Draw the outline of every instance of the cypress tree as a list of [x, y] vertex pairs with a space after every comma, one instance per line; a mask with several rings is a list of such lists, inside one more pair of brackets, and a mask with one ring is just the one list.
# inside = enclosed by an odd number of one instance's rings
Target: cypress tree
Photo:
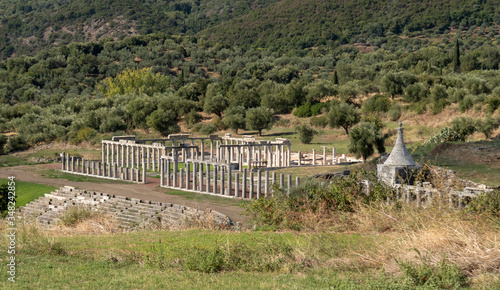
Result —
[[333, 83], [334, 85], [338, 85], [339, 84], [338, 80], [338, 76], [336, 70], [334, 72], [333, 79]]
[[454, 71], [457, 72], [459, 71], [460, 67], [460, 51], [458, 38], [457, 40], [456, 38], [455, 47], [453, 59], [453, 63]]

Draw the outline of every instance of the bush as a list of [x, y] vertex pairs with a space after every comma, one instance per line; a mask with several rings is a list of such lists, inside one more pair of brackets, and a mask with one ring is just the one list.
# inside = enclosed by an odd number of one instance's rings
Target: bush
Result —
[[198, 123], [200, 124], [195, 125], [192, 129], [193, 132], [197, 132], [201, 134], [202, 135], [209, 135], [214, 133], [218, 131], [216, 126], [212, 124], [202, 124]]
[[303, 117], [308, 117], [312, 116], [311, 108], [311, 104], [307, 102], [307, 103], [304, 104], [300, 106], [293, 111], [293, 115], [295, 116], [305, 118]]
[[482, 133], [485, 135], [486, 139], [490, 138], [493, 131], [500, 127], [500, 122], [499, 120], [492, 117], [490, 113], [483, 119], [477, 119], [476, 121], [476, 125], [477, 131]]
[[199, 123], [202, 119], [202, 117], [199, 113], [194, 110], [191, 110], [185, 117], [186, 125], [187, 123], [188, 128], [192, 128], [195, 124]]
[[459, 109], [461, 113], [465, 112], [473, 107], [473, 96], [469, 95], [466, 95], [459, 103]]
[[398, 263], [404, 275], [410, 282], [410, 287], [423, 287], [433, 289], [456, 289], [467, 286], [467, 277], [457, 266], [449, 263], [442, 259], [438, 265], [433, 266], [425, 262], [420, 265], [415, 265], [411, 263], [398, 261]]
[[215, 116], [212, 120], [212, 124], [218, 131], [225, 130], [228, 128], [224, 122], [217, 116]]
[[317, 132], [309, 126], [305, 124], [303, 124], [298, 126], [297, 125], [296, 131], [299, 135], [299, 137], [300, 141], [304, 144], [308, 144], [313, 140], [314, 136]]
[[388, 115], [391, 121], [395, 121], [399, 119], [401, 116], [401, 106], [397, 105], [393, 105], [389, 111], [388, 110]]
[[475, 123], [473, 119], [469, 117], [457, 117], [452, 120], [451, 125], [451, 130], [457, 133], [460, 141], [465, 141], [468, 136], [472, 134], [476, 131]]
[[206, 273], [213, 273], [221, 271], [223, 267], [224, 263], [224, 254], [218, 247], [211, 249], [205, 249], [197, 247], [191, 248], [191, 250], [185, 261], [185, 267], [189, 270], [201, 272]]
[[363, 113], [382, 112], [387, 112], [391, 106], [391, 102], [389, 98], [383, 95], [377, 94], [372, 97], [366, 100], [363, 104]]
[[315, 103], [317, 104], [313, 104], [310, 108], [311, 112], [311, 116], [315, 116], [321, 113], [321, 111], [325, 106], [326, 108], [326, 103]]
[[2, 134], [0, 134], [0, 154], [4, 154], [5, 152], [5, 148], [4, 148], [8, 141], [8, 137], [6, 135]]
[[74, 225], [78, 222], [91, 218], [97, 215], [97, 212], [92, 210], [92, 208], [88, 206], [73, 206], [68, 208], [67, 208], [59, 218], [60, 219], [62, 224], [66, 226], [70, 226]]
[[26, 140], [23, 136], [19, 135], [15, 135], [17, 136], [11, 136], [8, 141], [5, 147], [5, 150], [8, 152], [12, 152], [21, 151], [25, 150], [29, 148], [29, 146]]
[[495, 191], [487, 192], [476, 197], [471, 200], [466, 208], [466, 212], [482, 215], [484, 215], [496, 218], [500, 218], [500, 190]]
[[325, 116], [319, 116], [317, 117], [312, 117], [310, 120], [310, 125], [314, 127], [325, 128], [328, 124], [328, 118]]

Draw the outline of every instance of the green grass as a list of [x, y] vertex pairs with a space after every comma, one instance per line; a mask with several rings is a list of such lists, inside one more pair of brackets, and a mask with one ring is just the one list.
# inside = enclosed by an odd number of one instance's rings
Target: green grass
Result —
[[[27, 182], [19, 181], [14, 179], [15, 183], [17, 199], [16, 197], [16, 207], [23, 206], [39, 197], [45, 195], [43, 194], [49, 193], [57, 189], [57, 187]], [[0, 179], [0, 185], [9, 183], [9, 180], [7, 179]]]
[[[173, 288], [190, 289], [226, 289], [296, 287], [318, 288], [333, 287], [340, 285], [355, 285], [356, 281], [353, 277], [364, 279], [373, 279], [370, 275], [374, 269], [363, 269], [361, 275], [352, 269], [343, 269], [336, 267], [324, 267], [316, 268], [300, 264], [300, 259], [289, 263], [297, 263], [298, 267], [292, 271], [287, 268], [275, 271], [248, 271], [236, 270], [224, 271], [217, 274], [209, 274], [185, 269], [182, 264], [194, 248], [211, 249], [217, 247], [230, 248], [237, 244], [244, 245], [252, 251], [265, 253], [271, 244], [285, 248], [275, 248], [278, 253], [290, 246], [300, 252], [314, 253], [316, 249], [325, 251], [317, 254], [323, 257], [339, 258], [351, 256], [351, 251], [362, 251], [375, 249], [374, 237], [365, 237], [355, 234], [307, 234], [260, 232], [228, 232], [191, 230], [174, 232], [164, 231], [149, 231], [97, 236], [49, 237], [51, 241], [62, 244], [67, 255], [44, 254], [43, 249], [38, 253], [21, 250], [16, 257], [18, 271], [16, 287], [23, 288], [80, 288], [161, 289]], [[0, 274], [0, 288], [9, 288], [6, 270]]]
[[12, 155], [1, 155], [0, 158], [0, 167], [6, 167], [24, 165], [29, 165], [34, 164], [33, 162], [29, 162], [26, 158], [23, 158]]
[[104, 179], [92, 177], [85, 176], [76, 174], [72, 174], [59, 171], [60, 170], [50, 169], [46, 169], [48, 170], [43, 170], [39, 172], [41, 176], [49, 178], [58, 179], [64, 179], [69, 181], [78, 182], [83, 182], [104, 183], [130, 183], [125, 181], [119, 180]]
[[187, 200], [191, 200], [196, 201], [202, 203], [212, 204], [231, 205], [238, 206], [249, 203], [249, 201], [235, 199], [227, 198], [223, 198], [211, 195], [197, 193], [171, 189], [165, 189], [164, 192], [168, 194], [173, 195], [181, 196]]
[[[462, 159], [458, 156], [449, 156], [441, 154], [431, 155], [430, 152], [439, 144], [429, 144], [417, 146], [419, 144], [415, 144], [414, 146], [408, 148], [413, 157], [417, 163], [428, 163], [450, 169], [455, 171], [458, 177], [480, 183], [492, 186], [500, 185], [500, 167], [496, 167], [484, 162], [484, 158], [489, 158], [487, 154], [482, 155], [477, 152], [477, 158], [471, 160], [471, 157]], [[500, 140], [496, 139], [488, 141], [462, 142], [448, 142], [460, 146], [467, 146], [472, 151], [473, 151], [480, 147], [486, 148], [493, 152], [500, 152]], [[490, 156], [494, 158], [496, 156]]]

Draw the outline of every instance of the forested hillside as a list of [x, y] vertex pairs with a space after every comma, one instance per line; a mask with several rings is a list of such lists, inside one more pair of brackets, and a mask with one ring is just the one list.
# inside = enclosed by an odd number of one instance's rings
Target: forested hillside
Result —
[[[207, 134], [226, 129], [264, 129], [252, 126], [247, 116], [292, 113], [298, 117], [322, 116], [311, 119], [311, 125], [319, 128], [327, 126], [344, 128], [346, 133], [356, 123], [365, 120], [381, 126], [380, 119], [397, 121], [403, 112], [437, 114], [450, 105], [459, 112], [481, 112], [485, 119], [477, 124], [475, 130], [485, 130], [486, 137], [498, 124], [496, 118], [500, 104], [500, 53], [497, 20], [498, 10], [493, 1], [438, 1], [426, 2], [352, 1], [336, 2], [284, 1], [272, 6], [272, 1], [202, 2], [181, 2], [151, 1], [136, 5], [134, 1], [74, 2], [40, 1], [28, 4], [13, 0], [2, 2], [3, 15], [1, 29], [5, 30], [3, 45], [10, 45], [15, 54], [0, 62], [0, 132], [13, 134], [6, 149], [13, 152], [41, 142], [57, 140], [78, 143], [84, 141], [98, 142], [112, 134], [131, 133], [137, 129], [164, 135], [180, 131], [180, 120], [192, 131]], [[97, 19], [103, 23], [118, 20], [138, 34], [161, 30], [170, 32], [125, 37], [121, 28], [121, 36], [105, 37], [108, 30], [102, 29], [102, 36], [82, 32]], [[58, 32], [72, 27], [79, 30], [62, 42], [56, 31], [44, 41], [45, 29], [50, 26]], [[181, 9], [185, 17], [182, 25], [169, 25], [166, 16], [172, 11], [179, 15]], [[334, 118], [339, 111], [349, 111], [356, 122], [346, 125]], [[33, 46], [18, 45], [36, 29], [42, 33], [33, 39]], [[212, 123], [200, 123], [202, 111], [216, 116]], [[188, 24], [213, 26], [213, 30], [198, 32]], [[194, 16], [208, 20], [190, 22]], [[77, 12], [89, 8], [90, 14]], [[13, 18], [20, 21], [17, 26], [12, 24]], [[65, 44], [81, 37], [82, 41]], [[0, 144], [7, 142], [2, 136]]]
[[277, 0], [262, 0], [212, 1], [152, 0], [139, 1], [131, 0], [85, 0], [81, 1], [67, 0], [42, 0], [36, 1], [6, 0], [0, 2], [0, 57], [3, 59], [13, 54], [29, 54], [42, 48], [69, 43], [75, 41], [81, 42], [98, 40], [107, 36], [118, 40], [130, 35], [143, 35], [153, 33], [180, 33], [190, 35], [237, 16], [242, 15], [253, 9], [259, 9]]
[[227, 44], [247, 47], [271, 47], [275, 50], [285, 51], [292, 48], [299, 49], [323, 45], [335, 45], [359, 42], [367, 42], [378, 45], [388, 41], [384, 38], [393, 35], [410, 36], [423, 34], [434, 37], [442, 34], [446, 34], [453, 28], [457, 28], [461, 31], [472, 26], [479, 26], [488, 27], [500, 22], [500, 7], [497, 0], [453, 0], [416, 1], [410, 0], [397, 1], [345, 0], [336, 1], [328, 0], [285, 0], [262, 9], [258, 9], [209, 29], [201, 33], [213, 41], [220, 41]]

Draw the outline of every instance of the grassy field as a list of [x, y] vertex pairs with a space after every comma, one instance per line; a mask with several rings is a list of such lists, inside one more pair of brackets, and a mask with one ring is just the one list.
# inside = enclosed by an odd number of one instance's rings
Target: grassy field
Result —
[[[56, 187], [39, 184], [13, 180], [15, 181], [16, 193], [17, 196], [16, 201], [16, 207], [24, 206], [26, 204], [37, 198], [53, 191], [57, 188]], [[6, 179], [0, 179], [0, 185], [6, 184], [10, 181]]]

